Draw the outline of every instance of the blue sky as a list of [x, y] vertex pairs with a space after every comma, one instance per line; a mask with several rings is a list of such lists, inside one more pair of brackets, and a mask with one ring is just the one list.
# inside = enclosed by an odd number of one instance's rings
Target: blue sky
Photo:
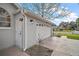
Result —
[[77, 13], [79, 17], [79, 4], [75, 3], [69, 3], [71, 4], [67, 3], [62, 3], [64, 4], [60, 4], [65, 7], [66, 7], [73, 12]]
[[[79, 16], [79, 4], [75, 3], [63, 3], [62, 2], [61, 7], [63, 7], [71, 11], [71, 14], [67, 17], [58, 19], [50, 20], [57, 25], [59, 25], [62, 21], [67, 22], [75, 21]], [[25, 9], [26, 8], [31, 7], [29, 9], [33, 12], [34, 12], [33, 8], [34, 9], [32, 5], [30, 3], [28, 4], [24, 4]]]
[[60, 7], [64, 7], [71, 11], [72, 13], [68, 18], [64, 18], [58, 19], [53, 20], [53, 22], [57, 25], [58, 25], [63, 21], [68, 22], [77, 20], [75, 19], [79, 17], [79, 4], [75, 3], [64, 3], [60, 5], [62, 6]]

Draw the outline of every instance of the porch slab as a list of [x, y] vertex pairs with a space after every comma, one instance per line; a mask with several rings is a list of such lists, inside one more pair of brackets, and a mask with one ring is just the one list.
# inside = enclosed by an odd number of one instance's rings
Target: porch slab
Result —
[[15, 47], [11, 47], [9, 48], [5, 48], [7, 49], [0, 50], [0, 56], [29, 56], [29, 55], [19, 49], [20, 48]]
[[33, 56], [51, 56], [52, 52], [54, 51], [50, 49], [39, 45], [35, 45], [27, 49], [26, 50], [25, 52], [30, 55]]

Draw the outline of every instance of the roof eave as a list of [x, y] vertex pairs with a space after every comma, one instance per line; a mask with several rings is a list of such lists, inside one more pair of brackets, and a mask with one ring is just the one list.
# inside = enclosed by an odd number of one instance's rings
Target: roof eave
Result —
[[34, 13], [24, 10], [24, 14], [31, 17], [42, 21], [50, 24], [52, 25], [54, 24], [50, 21], [46, 19], [45, 19], [42, 17], [38, 15], [37, 15]]

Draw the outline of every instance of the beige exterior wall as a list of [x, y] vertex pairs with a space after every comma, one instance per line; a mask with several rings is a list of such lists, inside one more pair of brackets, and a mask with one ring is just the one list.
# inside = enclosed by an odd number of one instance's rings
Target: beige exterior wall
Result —
[[[38, 44], [38, 39], [41, 39], [42, 40], [51, 36], [51, 26], [50, 28], [49, 24], [46, 23], [41, 21], [28, 16], [26, 16], [25, 21], [25, 29], [26, 27], [25, 32], [25, 49], [26, 49], [36, 44]], [[39, 24], [43, 25], [44, 26], [39, 26]], [[31, 21], [32, 19], [32, 23]], [[48, 26], [47, 27], [47, 25], [48, 25]]]
[[[0, 49], [7, 48], [14, 45], [18, 45], [15, 43], [17, 42], [16, 37], [16, 29], [15, 25], [16, 27], [15, 23], [16, 25], [16, 20], [20, 18], [21, 17], [25, 18], [24, 19], [24, 25], [23, 29], [24, 27], [23, 36], [23, 40], [22, 38], [23, 42], [22, 41], [23, 45], [23, 47], [22, 45], [23, 49], [26, 49], [32, 46], [33, 45], [37, 44], [38, 43], [38, 39], [41, 39], [42, 40], [49, 37], [51, 35], [50, 31], [51, 33], [51, 28], [49, 24], [39, 20], [31, 17], [30, 15], [30, 17], [26, 15], [27, 16], [23, 17], [22, 14], [13, 15], [16, 11], [18, 9], [14, 8], [16, 7], [11, 4], [9, 4], [3, 3], [5, 4], [0, 4], [0, 8], [1, 7], [8, 11], [11, 16], [11, 28], [9, 29], [5, 28], [7, 29], [0, 29]], [[20, 43], [19, 41], [18, 43]]]
[[0, 49], [6, 48], [14, 45], [15, 41], [14, 38], [15, 40], [14, 31], [14, 26], [15, 26], [14, 22], [14, 18], [13, 13], [14, 13], [16, 9], [10, 4], [3, 3], [5, 4], [1, 3], [0, 6], [0, 7], [5, 9], [6, 10], [7, 10], [11, 17], [11, 26], [12, 27], [8, 28], [3, 29], [5, 28], [0, 28]]
[[42, 21], [38, 20], [36, 20], [36, 22], [38, 25], [36, 27], [36, 32], [37, 38], [42, 40], [51, 36], [51, 26], [48, 24]]
[[[36, 39], [36, 28], [35, 24], [36, 26], [35, 21], [33, 18], [27, 17], [25, 19], [25, 49], [29, 48], [30, 47], [35, 44], [36, 44], [37, 40]], [[33, 20], [33, 22], [30, 22], [30, 20]]]

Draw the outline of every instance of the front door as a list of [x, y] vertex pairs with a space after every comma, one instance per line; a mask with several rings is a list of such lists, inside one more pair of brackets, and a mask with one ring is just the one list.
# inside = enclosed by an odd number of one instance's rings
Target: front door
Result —
[[23, 49], [23, 19], [21, 18], [19, 19], [17, 19], [16, 22], [16, 46], [17, 46], [21, 49]]

